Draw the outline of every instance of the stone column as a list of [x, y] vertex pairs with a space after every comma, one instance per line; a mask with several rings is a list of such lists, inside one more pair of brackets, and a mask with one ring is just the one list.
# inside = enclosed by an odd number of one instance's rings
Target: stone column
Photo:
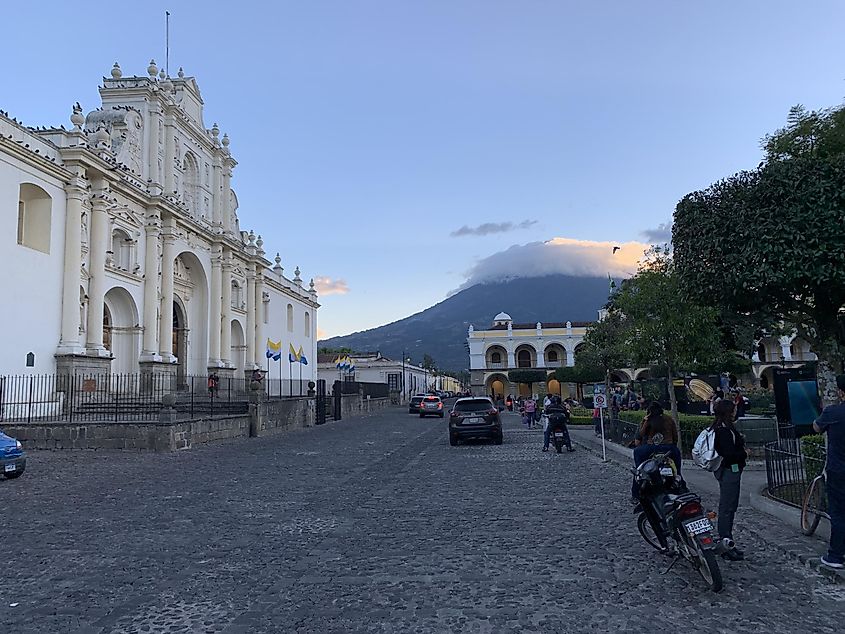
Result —
[[81, 232], [82, 203], [85, 192], [85, 183], [78, 171], [66, 189], [66, 225], [65, 229], [61, 335], [57, 355], [80, 354], [85, 350], [79, 341], [80, 313]]
[[158, 351], [158, 326], [157, 319], [159, 303], [159, 293], [160, 283], [158, 267], [159, 255], [159, 241], [161, 233], [161, 220], [158, 211], [154, 208], [148, 209], [145, 228], [144, 288], [143, 303], [143, 340], [141, 361], [161, 361]]
[[222, 260], [222, 323], [220, 324], [221, 334], [221, 361], [228, 366], [232, 366], [231, 349], [231, 323], [232, 319], [231, 308], [231, 278], [232, 264], [228, 254], [224, 249]]
[[164, 194], [168, 196], [173, 195], [175, 187], [174, 178], [174, 157], [175, 153], [174, 130], [170, 120], [171, 116], [166, 114], [163, 116], [164, 128], [164, 144], [165, 154], [163, 170], [164, 170]]
[[256, 309], [256, 279], [255, 266], [250, 263], [247, 268], [247, 291], [246, 295], [247, 313], [247, 323], [245, 336], [245, 340], [247, 348], [246, 359], [246, 364], [248, 365], [254, 362], [255, 356]]
[[90, 228], [89, 253], [88, 269], [90, 277], [88, 293], [87, 339], [86, 346], [88, 356], [107, 357], [111, 355], [103, 346], [103, 330], [105, 279], [105, 263], [106, 251], [110, 242], [108, 234], [108, 220], [107, 209], [109, 205], [109, 193], [108, 184], [102, 179], [95, 183], [95, 193], [91, 196], [92, 206]]
[[516, 368], [515, 354], [513, 348], [512, 350], [512, 345], [509, 345], [507, 352], [507, 368], [512, 369]]
[[213, 192], [213, 224], [215, 231], [219, 231], [223, 225], [222, 219], [223, 217], [222, 210], [223, 206], [222, 197], [222, 164], [219, 155], [215, 152], [213, 160], [212, 190]]
[[216, 246], [212, 254], [210, 316], [210, 350], [209, 367], [219, 367], [221, 358], [221, 324], [222, 302], [222, 249]]
[[781, 354], [784, 361], [792, 361], [791, 344], [791, 337], [783, 336], [778, 339], [781, 349]]
[[255, 363], [259, 368], [265, 367], [266, 351], [264, 336], [264, 316], [265, 308], [263, 300], [264, 288], [263, 277], [260, 272], [256, 274], [255, 295], [255, 335], [254, 358]]
[[229, 157], [225, 157], [221, 175], [222, 179], [222, 191], [220, 192], [221, 198], [219, 210], [221, 225], [224, 233], [235, 231], [235, 227], [230, 224], [231, 213], [230, 204], [230, 194], [232, 170]]
[[167, 231], [162, 234], [162, 263], [160, 317], [159, 328], [159, 351], [164, 362], [172, 364], [175, 360], [172, 349], [173, 337], [174, 270], [176, 253], [175, 241], [174, 237], [170, 232], [172, 226], [168, 226]]

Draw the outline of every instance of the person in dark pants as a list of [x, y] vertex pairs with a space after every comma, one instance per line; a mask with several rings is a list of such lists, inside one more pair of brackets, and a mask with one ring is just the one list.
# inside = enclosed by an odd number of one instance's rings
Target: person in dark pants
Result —
[[[674, 420], [669, 416], [665, 414], [659, 403], [654, 402], [649, 405], [647, 413], [640, 426], [636, 438], [633, 442], [635, 447], [633, 453], [635, 467], [639, 466], [655, 453], [669, 453], [675, 464], [678, 475], [681, 475], [682, 456], [678, 444], [678, 440]], [[640, 504], [639, 496], [640, 490], [639, 483], [635, 477], [632, 482], [632, 504]]]
[[821, 563], [829, 568], [842, 569], [845, 565], [845, 375], [838, 375], [836, 379], [840, 403], [826, 407], [813, 426], [816, 432], [827, 434], [826, 486], [828, 499], [828, 511], [830, 518], [830, 541], [828, 553], [821, 557]]
[[550, 405], [545, 409], [545, 413], [549, 419], [549, 423], [544, 431], [544, 442], [542, 451], [547, 453], [550, 442], [550, 437], [556, 426], [561, 426], [564, 434], [564, 441], [569, 452], [574, 452], [567, 425], [570, 419], [570, 415], [568, 410], [561, 400], [559, 396], [554, 396], [551, 400]]
[[[715, 447], [717, 454], [722, 457], [722, 462], [715, 472], [715, 476], [719, 483], [720, 493], [717, 529], [720, 537], [733, 539], [733, 524], [739, 501], [742, 472], [745, 468], [747, 456], [744, 444], [744, 438], [734, 425], [736, 409], [734, 403], [730, 400], [723, 399], [716, 402], [714, 409], [715, 420], [711, 427], [715, 432]], [[721, 555], [726, 559], [736, 561], [744, 559], [744, 552], [735, 548]]]

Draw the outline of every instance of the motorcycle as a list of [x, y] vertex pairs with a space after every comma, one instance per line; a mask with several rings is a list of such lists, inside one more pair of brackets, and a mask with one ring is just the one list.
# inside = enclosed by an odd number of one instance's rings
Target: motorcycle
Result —
[[716, 556], [733, 548], [735, 544], [729, 539], [719, 539], [715, 532], [710, 515], [706, 515], [699, 496], [687, 491], [677, 471], [674, 461], [668, 453], [659, 453], [651, 456], [632, 471], [640, 486], [637, 526], [640, 534], [649, 545], [674, 559], [664, 573], [668, 573], [683, 558], [702, 578], [714, 593], [723, 589], [723, 582]]
[[566, 422], [567, 418], [565, 414], [559, 413], [553, 413], [549, 414], [543, 413], [544, 430], [550, 427], [549, 435], [550, 439], [554, 445], [557, 453], [561, 453], [565, 445], [572, 452], [571, 440]]

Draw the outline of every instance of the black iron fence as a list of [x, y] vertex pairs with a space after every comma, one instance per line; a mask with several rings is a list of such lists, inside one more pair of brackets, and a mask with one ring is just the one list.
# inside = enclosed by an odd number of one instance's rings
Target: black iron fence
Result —
[[340, 385], [341, 393], [346, 395], [353, 394], [360, 394], [365, 398], [385, 398], [389, 397], [389, 386], [385, 383], [362, 382], [350, 381], [336, 381], [334, 385]]
[[[108, 421], [125, 422], [157, 420], [163, 407], [165, 395], [173, 395], [173, 407], [178, 418], [212, 417], [247, 413], [252, 379], [243, 377], [185, 376], [169, 374], [49, 374], [33, 375], [0, 376], [0, 422], [40, 422], [60, 421], [69, 422]], [[267, 379], [257, 382], [268, 398], [296, 398], [309, 395], [308, 381]]]
[[808, 486], [813, 479], [823, 471], [825, 460], [807, 455], [802, 451], [801, 440], [793, 437], [770, 442], [765, 445], [765, 460], [767, 475], [767, 491], [769, 496], [792, 506], [801, 507]]

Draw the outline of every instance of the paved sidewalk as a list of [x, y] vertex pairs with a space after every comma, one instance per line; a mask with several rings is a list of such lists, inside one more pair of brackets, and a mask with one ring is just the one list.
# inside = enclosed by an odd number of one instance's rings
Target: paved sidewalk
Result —
[[[845, 583], [845, 572], [831, 570], [820, 565], [819, 557], [826, 552], [829, 533], [828, 523], [824, 519], [817, 532], [809, 538], [800, 533], [800, 510], [770, 499], [764, 493], [768, 483], [764, 463], [751, 463], [743, 473], [740, 506], [737, 522], [738, 530], [747, 530], [754, 533], [762, 540], [800, 563], [813, 569], [838, 583]], [[690, 460], [683, 460], [682, 471], [690, 489], [700, 494], [712, 509], [717, 509], [719, 490], [718, 483], [712, 473], [702, 470]], [[572, 427], [571, 432], [573, 442], [601, 456], [602, 452], [602, 440], [596, 437], [592, 427]], [[627, 470], [633, 466], [633, 450], [608, 441], [606, 445], [608, 460]]]

